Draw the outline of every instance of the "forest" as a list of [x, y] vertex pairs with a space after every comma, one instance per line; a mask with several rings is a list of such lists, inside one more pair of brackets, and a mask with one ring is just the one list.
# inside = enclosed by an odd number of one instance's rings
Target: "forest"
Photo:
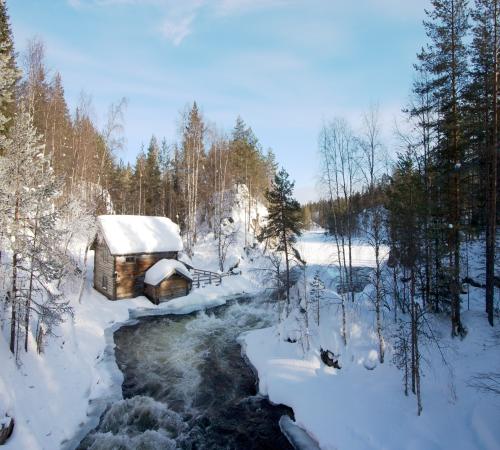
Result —
[[[494, 289], [499, 284], [495, 274], [498, 178], [498, 34], [499, 6], [496, 1], [479, 0], [469, 5], [466, 1], [435, 1], [423, 24], [429, 41], [417, 55], [411, 99], [402, 109], [407, 119], [393, 130], [400, 143], [391, 156], [381, 139], [382, 125], [377, 105], [372, 105], [362, 118], [361, 130], [356, 132], [344, 118], [336, 118], [322, 127], [319, 139], [319, 152], [321, 163], [320, 183], [325, 194], [323, 200], [304, 205], [303, 213], [309, 222], [313, 219], [343, 242], [365, 233], [378, 242], [388, 244], [391, 250], [390, 265], [403, 268], [418, 285], [425, 307], [437, 312], [444, 308], [450, 311], [453, 336], [463, 336], [467, 333], [460, 320], [460, 294], [464, 280], [461, 273], [465, 264], [461, 258], [466, 241], [484, 239], [485, 265], [485, 310], [490, 326], [494, 323]], [[370, 221], [366, 224], [367, 211]]]
[[[320, 229], [335, 251], [328, 264], [338, 270], [335, 316], [345, 353], [353, 339], [348, 330], [358, 301], [354, 249], [361, 241], [374, 252], [374, 265], [370, 273], [370, 303], [379, 364], [387, 363], [387, 354], [403, 375], [403, 393], [415, 395], [419, 417], [423, 410], [422, 386], [427, 366], [422, 347], [434, 345], [441, 352], [443, 339], [435, 324], [445, 320], [452, 341], [460, 345], [469, 339], [464, 300], [472, 287], [480, 289], [484, 330], [495, 329], [500, 317], [497, 234], [499, 181], [499, 110], [500, 0], [432, 0], [423, 25], [427, 39], [416, 55], [408, 102], [400, 106], [404, 117], [390, 130], [398, 144], [389, 149], [383, 137], [387, 128], [377, 103], [371, 104], [357, 125], [338, 115], [318, 125], [318, 140], [310, 144], [318, 161], [317, 182], [321, 199], [300, 206], [293, 196], [294, 183], [278, 162], [272, 149], [265, 149], [252, 129], [236, 111], [232, 129], [225, 131], [203, 114], [203, 106], [190, 98], [175, 120], [177, 136], [144, 136], [145, 146], [136, 149], [135, 161], [123, 160], [124, 134], [127, 101], [125, 97], [110, 105], [103, 126], [94, 117], [91, 94], [83, 93], [74, 111], [68, 107], [61, 75], [47, 67], [44, 41], [33, 37], [22, 54], [16, 54], [6, 2], [0, 0], [0, 327], [8, 337], [10, 352], [20, 368], [27, 351], [43, 355], [63, 323], [76, 319], [74, 306], [65, 293], [76, 289], [80, 303], [85, 290], [88, 257], [96, 231], [96, 216], [103, 214], [167, 216], [179, 225], [187, 257], [196, 257], [196, 246], [209, 234], [217, 243], [219, 273], [227, 270], [226, 255], [235, 238], [227, 234], [228, 192], [244, 185], [242, 205], [245, 225], [244, 257], [252, 261], [258, 240], [269, 267], [252, 269], [272, 274], [265, 279], [286, 299], [285, 319], [300, 322], [301, 338], [287, 340], [309, 350], [311, 329], [320, 327], [320, 304], [326, 288], [319, 270], [311, 280], [306, 277], [306, 263], [296, 243], [303, 231]], [[496, 395], [500, 392], [500, 374], [495, 370], [478, 374], [470, 385]], [[480, 249], [481, 270], [469, 270], [470, 248]], [[260, 204], [268, 208], [267, 224], [258, 228]], [[84, 254], [74, 255], [73, 246], [83, 239]], [[313, 308], [307, 299], [316, 305], [317, 320], [308, 315]], [[291, 274], [295, 268], [304, 276], [298, 281]]]
[[[80, 272], [68, 254], [68, 246], [80, 227], [89, 226], [96, 215], [106, 213], [148, 215], [161, 215], [173, 218], [181, 227], [188, 255], [196, 241], [200, 223], [207, 223], [212, 230], [221, 223], [223, 195], [215, 196], [238, 184], [245, 184], [248, 188], [248, 215], [255, 202], [250, 199], [263, 199], [277, 166], [272, 150], [264, 150], [250, 127], [238, 116], [233, 130], [227, 134], [204, 118], [196, 102], [186, 106], [178, 117], [179, 140], [170, 142], [152, 136], [146, 148], [139, 149], [135, 164], [125, 163], [119, 158], [123, 143], [123, 124], [127, 102], [124, 98], [111, 105], [102, 130], [94, 121], [91, 95], [84, 93], [74, 112], [70, 112], [65, 98], [63, 82], [59, 73], [50, 73], [45, 63], [45, 43], [36, 37], [29, 41], [25, 54], [16, 59], [6, 6], [2, 1], [0, 13], [1, 41], [1, 120], [2, 190], [1, 229], [2, 249], [12, 252], [12, 261], [4, 266], [3, 295], [4, 309], [11, 308], [11, 350], [18, 355], [22, 339], [28, 351], [28, 331], [33, 315], [40, 352], [44, 334], [51, 335], [52, 327], [71, 312], [61, 293], [54, 293], [49, 286], [55, 279], [59, 285], [65, 274]], [[42, 292], [41, 303], [34, 303], [34, 291]]]

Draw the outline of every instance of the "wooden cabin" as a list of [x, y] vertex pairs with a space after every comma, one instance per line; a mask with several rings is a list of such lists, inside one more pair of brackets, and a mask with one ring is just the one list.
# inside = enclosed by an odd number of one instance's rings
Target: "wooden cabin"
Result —
[[162, 259], [155, 264], [149, 269], [146, 272], [144, 284], [145, 284], [145, 294], [153, 303], [158, 304], [163, 301], [182, 296], [187, 295], [191, 289], [193, 280], [189, 271], [182, 262], [170, 259]]
[[[135, 297], [145, 294], [145, 276], [147, 271], [160, 260], [175, 260], [183, 247], [178, 226], [169, 219], [164, 217], [133, 216], [127, 215], [106, 215], [97, 217], [98, 226], [97, 235], [93, 243], [94, 255], [94, 288], [111, 300]], [[189, 292], [192, 284], [188, 283], [188, 289], [183, 289], [183, 295]], [[177, 288], [172, 294], [180, 294], [181, 290]]]

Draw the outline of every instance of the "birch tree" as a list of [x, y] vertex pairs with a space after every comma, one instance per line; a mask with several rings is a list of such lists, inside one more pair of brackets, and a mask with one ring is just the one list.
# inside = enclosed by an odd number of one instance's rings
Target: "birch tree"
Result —
[[182, 142], [182, 150], [184, 177], [184, 182], [186, 209], [185, 233], [186, 249], [187, 253], [192, 255], [192, 250], [197, 238], [197, 223], [199, 192], [200, 168], [202, 167], [205, 154], [204, 148], [205, 126], [196, 102], [194, 102], [192, 107], [183, 119]]
[[384, 217], [384, 212], [382, 207], [383, 201], [381, 197], [382, 189], [377, 190], [378, 172], [379, 162], [382, 158], [382, 147], [380, 134], [381, 134], [378, 106], [372, 105], [369, 110], [363, 117], [363, 133], [360, 141], [362, 153], [362, 162], [359, 166], [363, 174], [367, 187], [370, 207], [365, 215], [365, 232], [369, 243], [374, 250], [375, 256], [374, 286], [375, 290], [374, 299], [376, 322], [376, 330], [379, 346], [379, 359], [380, 363], [384, 363], [385, 343], [383, 333], [383, 319], [382, 315], [384, 306], [384, 293], [382, 275], [382, 260], [381, 249], [384, 239], [384, 233], [383, 226], [385, 222]]

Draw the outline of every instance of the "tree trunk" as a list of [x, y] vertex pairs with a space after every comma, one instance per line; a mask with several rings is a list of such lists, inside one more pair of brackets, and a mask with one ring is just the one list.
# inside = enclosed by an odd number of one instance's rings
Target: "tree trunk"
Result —
[[[10, 341], [10, 350], [14, 355], [16, 352], [16, 328], [18, 319], [17, 318], [17, 272], [18, 256], [15, 250], [12, 257], [12, 281], [10, 293], [11, 307], [11, 318]], [[16, 230], [19, 225], [19, 199], [18, 195], [16, 199], [15, 210], [15, 218], [14, 216]]]
[[33, 250], [32, 248], [33, 255], [31, 259], [30, 276], [28, 292], [28, 295], [26, 299], [26, 308], [24, 321], [25, 331], [25, 341], [24, 346], [26, 353], [28, 350], [28, 339], [29, 329], [30, 313], [32, 294], [33, 290], [34, 270], [33, 266], [34, 260], [34, 255], [36, 251], [36, 242], [38, 231], [38, 207], [37, 207], [34, 227], [33, 238]]
[[411, 270], [410, 291], [410, 305], [411, 327], [411, 363], [412, 381], [411, 385], [413, 394], [416, 394], [416, 369], [417, 365], [416, 360], [416, 343], [417, 339], [416, 324], [415, 301], [415, 284], [414, 269], [412, 266]]
[[492, 141], [490, 151], [488, 178], [489, 182], [488, 191], [487, 225], [486, 238], [486, 309], [489, 325], [494, 326], [494, 287], [495, 265], [496, 236], [497, 180], [497, 157], [498, 135], [498, 74], [498, 1], [494, 0], [494, 13], [493, 24], [494, 30], [493, 34], [494, 40], [493, 48], [494, 60], [493, 87], [493, 112]]
[[284, 238], [283, 236], [284, 242], [285, 257], [286, 269], [286, 310], [287, 316], [290, 312], [290, 278], [289, 261], [288, 248], [288, 244], [286, 236], [286, 232], [284, 232]]
[[379, 255], [379, 244], [377, 239], [375, 247], [376, 267], [376, 321], [377, 333], [379, 344], [379, 360], [382, 365], [384, 362], [384, 353], [385, 345], [382, 330], [382, 323], [381, 310], [382, 304], [381, 279], [381, 275]]

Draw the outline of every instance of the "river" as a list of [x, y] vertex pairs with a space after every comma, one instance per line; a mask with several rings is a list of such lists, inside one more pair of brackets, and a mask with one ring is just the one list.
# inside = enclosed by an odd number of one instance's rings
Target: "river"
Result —
[[241, 347], [236, 338], [244, 331], [269, 326], [276, 318], [275, 309], [263, 299], [252, 298], [238, 300], [210, 310], [181, 316], [171, 315], [140, 319], [136, 324], [123, 327], [114, 333], [116, 361], [124, 375], [123, 400], [114, 403], [102, 416], [99, 426], [85, 437], [77, 449], [123, 450], [134, 449], [291, 449], [291, 446], [281, 431], [278, 423], [281, 416], [287, 415], [293, 418], [293, 411], [284, 405], [274, 405], [257, 393], [256, 376], [241, 354]]

